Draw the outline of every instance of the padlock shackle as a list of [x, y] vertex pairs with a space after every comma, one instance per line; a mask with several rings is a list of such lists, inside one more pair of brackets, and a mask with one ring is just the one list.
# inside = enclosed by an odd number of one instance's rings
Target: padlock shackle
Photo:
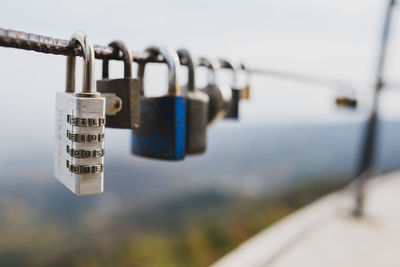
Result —
[[[161, 55], [166, 62], [168, 69], [168, 94], [174, 96], [182, 95], [181, 94], [180, 86], [178, 80], [178, 70], [180, 66], [180, 63], [178, 55], [176, 51], [163, 47], [162, 48], [154, 46], [146, 49], [145, 51], [154, 57]], [[140, 90], [142, 95], [144, 95], [144, 74], [146, 63], [139, 63], [137, 75], [140, 81]]]
[[218, 58], [219, 63], [227, 66], [228, 68], [232, 70], [232, 83], [231, 87], [236, 87], [237, 83], [237, 71], [241, 68], [240, 64], [235, 64], [230, 60], [224, 58], [220, 58], [219, 60]]
[[[94, 86], [94, 49], [93, 45], [87, 36], [84, 32], [79, 31], [74, 33], [68, 45], [74, 48], [78, 46], [81, 47], [83, 59], [83, 77], [82, 94], [86, 94], [88, 95], [92, 94], [96, 94]], [[68, 56], [67, 61], [67, 71], [66, 92], [75, 92], [75, 68], [76, 56]]]
[[211, 85], [216, 85], [217, 81], [217, 76], [216, 72], [220, 69], [220, 65], [218, 61], [212, 59], [208, 59], [204, 57], [200, 57], [198, 60], [201, 65], [205, 66], [209, 70], [208, 75], [208, 84]]
[[246, 74], [246, 86], [250, 86], [250, 79], [251, 81], [250, 73], [248, 69], [244, 63], [242, 61], [239, 65], [241, 70], [243, 70]]
[[145, 62], [141, 62], [138, 64], [137, 73], [137, 77], [139, 80], [140, 95], [144, 95], [144, 75], [145, 67], [146, 63]]
[[188, 50], [184, 49], [178, 49], [177, 52], [179, 57], [182, 62], [186, 63], [188, 70], [188, 75], [187, 90], [193, 92], [195, 91], [195, 68], [193, 59], [190, 52]]
[[[124, 62], [124, 78], [132, 78], [132, 54], [130, 50], [124, 42], [120, 40], [115, 40], [110, 43], [107, 45], [113, 48], [113, 53], [117, 54], [120, 52], [122, 53], [122, 57]], [[109, 59], [105, 59], [103, 60], [102, 69], [102, 78], [104, 79], [108, 79], [109, 77]]]

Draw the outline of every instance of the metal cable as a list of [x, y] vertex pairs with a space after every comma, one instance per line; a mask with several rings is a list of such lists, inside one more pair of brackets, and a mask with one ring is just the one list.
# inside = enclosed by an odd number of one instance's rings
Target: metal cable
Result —
[[[37, 52], [57, 55], [72, 56], [82, 56], [82, 52], [79, 46], [75, 47], [75, 48], [69, 45], [69, 40], [65, 40], [36, 34], [0, 28], [0, 46], [36, 51]], [[262, 69], [253, 69], [246, 67], [241, 68], [252, 74], [265, 75], [294, 80], [302, 82], [320, 84], [332, 86], [347, 84], [347, 82], [299, 74], [285, 72], [281, 72]], [[113, 47], [106, 46], [94, 45], [95, 54], [95, 58], [100, 59], [106, 59], [123, 60], [123, 56], [122, 53], [115, 53]], [[148, 53], [132, 52], [134, 62], [140, 63], [149, 62], [164, 62], [164, 59], [160, 56], [155, 57]], [[220, 62], [222, 68], [232, 68], [225, 60]], [[199, 66], [205, 66], [204, 62], [198, 61]], [[185, 65], [188, 64], [184, 61], [180, 62]]]
[[[69, 40], [59, 39], [47, 36], [1, 28], [0, 29], [0, 46], [16, 48], [35, 51], [41, 53], [69, 56], [82, 56], [82, 52], [80, 47], [75, 48], [69, 45]], [[95, 54], [95, 58], [100, 59], [106, 59], [123, 60], [122, 53], [115, 53], [112, 47], [98, 45], [94, 45]], [[161, 54], [155, 57], [146, 52], [141, 53], [139, 52], [132, 52], [133, 61], [139, 63], [148, 62], [161, 63], [165, 62]], [[222, 68], [228, 68], [224, 64], [220, 64]], [[186, 62], [181, 62], [182, 64], [186, 64]]]
[[[35, 51], [41, 53], [69, 56], [82, 56], [81, 46], [73, 47], [69, 44], [69, 40], [58, 39], [52, 37], [8, 29], [0, 28], [0, 46]], [[299, 82], [326, 86], [330, 87], [349, 88], [353, 88], [352, 84], [348, 81], [297, 73], [265, 69], [251, 68], [242, 64], [241, 68], [245, 71], [251, 74], [262, 75]], [[95, 54], [95, 58], [103, 60], [104, 59], [123, 60], [123, 56], [121, 52], [115, 52], [116, 50], [109, 46], [94, 45]], [[132, 54], [134, 62], [141, 63], [151, 62], [158, 63], [164, 63], [165, 61], [161, 55], [153, 56], [149, 53], [145, 52], [139, 52], [133, 51]], [[228, 61], [220, 61], [221, 68], [232, 69]], [[198, 66], [208, 66], [202, 61], [197, 61]], [[182, 65], [186, 65], [187, 63], [184, 59], [180, 61]]]
[[353, 88], [352, 83], [348, 81], [325, 77], [297, 73], [284, 71], [279, 71], [268, 69], [251, 69], [248, 71], [252, 74], [256, 74], [268, 76], [298, 82], [313, 84], [321, 85], [330, 87], [349, 88]]

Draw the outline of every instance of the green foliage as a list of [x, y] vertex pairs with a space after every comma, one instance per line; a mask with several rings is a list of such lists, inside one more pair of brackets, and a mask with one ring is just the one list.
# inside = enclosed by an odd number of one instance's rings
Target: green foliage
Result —
[[129, 205], [123, 208], [123, 212], [106, 216], [88, 210], [75, 214], [69, 213], [74, 224], [66, 225], [49, 217], [39, 216], [40, 212], [14, 198], [2, 199], [0, 209], [0, 266], [7, 266], [133, 266], [146, 267], [207, 266], [230, 251], [250, 237], [294, 210], [343, 185], [343, 182], [316, 182], [297, 186], [296, 189], [272, 196], [234, 196], [214, 191], [191, 193], [141, 209], [129, 209]]

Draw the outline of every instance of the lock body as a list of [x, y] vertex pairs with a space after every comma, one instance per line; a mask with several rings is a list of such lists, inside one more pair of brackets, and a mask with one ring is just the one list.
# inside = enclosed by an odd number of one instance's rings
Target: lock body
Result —
[[132, 152], [137, 155], [152, 158], [171, 160], [180, 160], [184, 158], [185, 154], [186, 102], [183, 96], [174, 96], [169, 95], [158, 97], [150, 97], [140, 96], [140, 118], [141, 124], [139, 128], [132, 130]]
[[187, 91], [185, 95], [186, 97], [186, 154], [196, 154], [203, 153], [206, 149], [206, 133], [209, 115], [209, 98], [207, 94], [198, 90], [193, 91]]
[[56, 137], [55, 168], [54, 166], [55, 177], [74, 193], [78, 195], [96, 194], [103, 192], [104, 166], [104, 136], [105, 114], [105, 98], [101, 97], [79, 97], [72, 93], [65, 92], [56, 94]]
[[232, 95], [231, 102], [229, 110], [226, 115], [225, 118], [230, 119], [238, 119], [239, 117], [239, 103], [241, 96], [241, 94], [242, 90], [234, 88], [232, 88]]
[[251, 86], [247, 85], [241, 90], [240, 98], [243, 99], [250, 99], [250, 87]]
[[337, 97], [335, 102], [338, 107], [342, 107], [352, 109], [356, 109], [357, 107], [357, 100], [353, 98], [349, 97], [341, 96], [342, 97]]
[[140, 123], [140, 105], [139, 101], [140, 95], [139, 83], [138, 79], [130, 78], [123, 78], [121, 79], [103, 79], [97, 81], [97, 91], [101, 93], [109, 93], [114, 94], [119, 97], [122, 101], [122, 105], [121, 109], [117, 113], [110, 115], [106, 114], [107, 122], [107, 127], [113, 128], [117, 128], [132, 129], [139, 127]]
[[209, 98], [208, 119], [207, 117], [208, 124], [210, 124], [216, 120], [221, 117], [223, 117], [223, 105], [224, 107], [223, 99], [221, 93], [216, 85], [212, 84], [208, 84], [208, 85], [204, 87], [201, 91], [207, 94]]
[[218, 87], [216, 84], [209, 84], [201, 90], [203, 92], [207, 94], [209, 98], [208, 119], [208, 125], [210, 125], [217, 120], [224, 117], [230, 108], [232, 96], [231, 89], [227, 86]]

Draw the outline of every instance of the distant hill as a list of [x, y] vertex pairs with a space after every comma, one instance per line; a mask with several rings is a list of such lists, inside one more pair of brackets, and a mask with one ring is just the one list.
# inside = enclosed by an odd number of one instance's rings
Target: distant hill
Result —
[[[230, 123], [221, 123], [210, 128], [208, 135], [208, 149], [204, 155], [189, 157], [180, 162], [171, 162], [145, 159], [123, 153], [113, 157], [106, 155], [106, 170], [105, 191], [130, 199], [149, 199], [176, 193], [210, 188], [225, 191], [250, 193], [255, 194], [261, 192], [276, 192], [280, 189], [295, 186], [297, 182], [309, 179], [323, 179], [327, 177], [351, 177], [357, 163], [363, 124], [314, 125], [274, 127], [263, 126], [253, 127], [244, 127], [240, 124]], [[18, 184], [41, 184], [45, 188], [51, 187], [58, 191], [60, 186], [52, 177], [52, 151], [44, 151], [33, 158], [23, 151], [18, 159], [14, 157], [6, 159], [3, 163], [7, 167], [0, 175], [3, 189], [7, 190], [7, 185], [15, 186], [14, 190], [18, 190]], [[400, 123], [383, 121], [380, 125], [378, 163], [380, 172], [400, 168], [400, 142], [397, 141], [400, 130]], [[126, 144], [120, 144], [125, 146], [129, 145], [128, 139]], [[112, 150], [113, 146], [106, 149]]]

